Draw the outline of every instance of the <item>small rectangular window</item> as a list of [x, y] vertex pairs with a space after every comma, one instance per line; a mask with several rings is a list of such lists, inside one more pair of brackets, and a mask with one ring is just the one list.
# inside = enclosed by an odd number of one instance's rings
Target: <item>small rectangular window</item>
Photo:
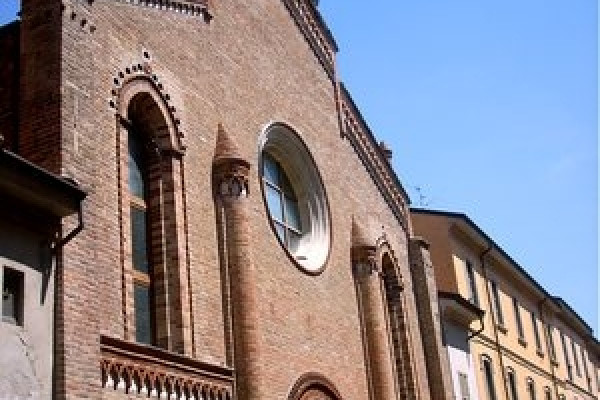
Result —
[[578, 377], [581, 377], [581, 371], [580, 367], [578, 354], [575, 341], [572, 339], [571, 338], [571, 343], [574, 361], [576, 373]]
[[5, 322], [22, 326], [23, 324], [23, 311], [24, 289], [24, 276], [23, 272], [10, 268], [4, 266], [3, 271], [2, 287], [3, 285], [2, 298], [2, 320]]
[[491, 281], [492, 298], [493, 298], [494, 305], [494, 309], [497, 321], [496, 322], [500, 325], [504, 325], [504, 320], [500, 300], [500, 299], [496, 281]]
[[546, 387], [544, 391], [545, 393], [545, 400], [552, 400], [551, 391], [549, 387]]
[[466, 269], [470, 294], [469, 292], [470, 297], [469, 300], [475, 305], [479, 306], [479, 302], [476, 283], [476, 279], [474, 269], [470, 261], [468, 259], [466, 262]]
[[487, 358], [483, 358], [483, 365], [486, 384], [488, 397], [488, 400], [497, 400], [495, 389], [492, 366], [491, 364], [491, 360]]
[[531, 312], [530, 315], [531, 315], [531, 319], [534, 335], [535, 342], [536, 346], [536, 349], [540, 352], [542, 351], [542, 347], [536, 318], [534, 312]]
[[555, 361], [557, 360], [556, 356], [556, 352], [553, 337], [553, 328], [551, 325], [547, 325], [547, 330], [548, 342], [550, 353], [551, 359]]
[[458, 373], [458, 374], [460, 390], [461, 394], [461, 400], [470, 400], [470, 396], [468, 380], [468, 376], [465, 374], [461, 372]]
[[527, 384], [527, 390], [529, 394], [529, 399], [532, 400], [536, 400], [535, 386], [533, 381], [532, 379], [528, 379]]
[[573, 380], [572, 371], [572, 367], [569, 356], [565, 336], [561, 330], [560, 335], [561, 341], [563, 349], [564, 356], [566, 367], [567, 367], [568, 379], [572, 381]]
[[520, 307], [518, 302], [516, 298], [513, 297], [512, 299], [515, 317], [516, 324], [518, 335], [520, 339], [524, 339], [524, 334], [523, 327], [520, 314]]
[[516, 379], [514, 371], [510, 370], [507, 373], [508, 387], [510, 396], [510, 400], [518, 400], [518, 395], [517, 388]]
[[585, 376], [588, 388], [588, 389], [591, 393], [592, 389], [591, 378], [590, 379], [589, 373], [587, 359], [585, 349], [582, 347], [580, 347], [582, 363]]

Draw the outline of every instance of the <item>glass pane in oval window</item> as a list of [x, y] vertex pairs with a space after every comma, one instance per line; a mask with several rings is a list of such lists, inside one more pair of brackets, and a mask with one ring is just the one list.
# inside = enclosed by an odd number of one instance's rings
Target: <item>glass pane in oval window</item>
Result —
[[288, 242], [288, 244], [289, 250], [293, 253], [295, 253], [298, 249], [301, 237], [301, 236], [294, 232], [290, 230], [287, 231], [288, 235], [289, 244]]
[[265, 183], [265, 194], [268, 206], [268, 208], [272, 218], [277, 220], [281, 222], [283, 221], [283, 211], [281, 201], [281, 196], [278, 190], [274, 189], [269, 185]]
[[297, 201], [291, 199], [284, 195], [285, 203], [284, 207], [285, 211], [285, 221], [287, 225], [295, 229], [301, 233], [301, 226], [300, 215]]
[[281, 241], [285, 244], [285, 228], [280, 224], [276, 222], [274, 222], [276, 230], [277, 234], [277, 235]]
[[274, 185], [279, 187], [279, 167], [276, 161], [272, 157], [265, 153], [263, 157], [263, 174], [264, 178]]
[[136, 207], [131, 207], [131, 224], [132, 246], [132, 256], [134, 268], [140, 272], [149, 273], [149, 269], [147, 257], [146, 216], [146, 212], [143, 210]]
[[128, 146], [129, 160], [128, 166], [129, 174], [129, 191], [135, 196], [144, 199], [144, 179], [142, 171], [143, 171], [143, 155], [140, 142], [134, 134], [130, 133], [128, 135]]
[[280, 187], [283, 193], [287, 196], [295, 200], [296, 196], [292, 186], [289, 180], [289, 179], [285, 173], [285, 171], [281, 170], [280, 177], [281, 185]]

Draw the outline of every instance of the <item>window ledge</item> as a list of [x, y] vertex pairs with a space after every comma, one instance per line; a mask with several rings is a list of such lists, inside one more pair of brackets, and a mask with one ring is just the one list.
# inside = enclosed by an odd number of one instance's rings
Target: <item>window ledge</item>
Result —
[[508, 331], [504, 324], [502, 324], [498, 323], [497, 325], [496, 323], [497, 330], [504, 334], [506, 334]]
[[519, 344], [524, 347], [527, 347], [527, 342], [523, 337], [519, 337], [518, 340]]
[[557, 360], [555, 359], [557, 358], [552, 358], [551, 361], [552, 365], [556, 367], [560, 365], [559, 364]]

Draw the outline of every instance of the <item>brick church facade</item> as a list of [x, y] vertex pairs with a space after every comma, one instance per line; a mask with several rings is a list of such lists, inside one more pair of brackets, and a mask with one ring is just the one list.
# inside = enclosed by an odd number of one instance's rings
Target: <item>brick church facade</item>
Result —
[[[22, 215], [1, 229], [11, 233], [15, 226], [46, 226], [45, 239], [31, 238], [32, 243], [45, 243], [52, 263], [28, 272], [26, 260], [4, 275], [6, 299], [25, 297], [5, 309], [16, 330], [0, 329], [1, 334], [21, 338], [30, 347], [15, 356], [14, 366], [26, 370], [18, 382], [23, 398], [92, 399], [158, 398], [181, 399], [245, 399], [336, 400], [443, 399], [451, 396], [441, 340], [436, 291], [426, 242], [412, 236], [407, 196], [392, 169], [389, 151], [378, 144], [336, 73], [335, 56], [338, 49], [315, 4], [307, 0], [200, 1], [186, 0], [23, 0], [20, 21], [2, 28], [0, 131], [3, 137], [2, 154], [24, 172], [11, 185], [0, 185], [4, 197], [15, 201], [1, 213]], [[36, 282], [38, 272], [51, 277], [43, 305], [54, 316], [43, 325], [44, 338], [32, 339], [41, 326], [28, 310], [39, 306], [39, 294], [27, 292], [27, 281]], [[33, 178], [53, 182], [74, 205], [61, 210], [26, 188]], [[52, 215], [49, 221], [32, 218], [31, 208]], [[0, 379], [2, 390], [16, 390], [5, 376]], [[0, 252], [5, 273], [12, 257]], [[38, 354], [29, 366], [26, 354]]]

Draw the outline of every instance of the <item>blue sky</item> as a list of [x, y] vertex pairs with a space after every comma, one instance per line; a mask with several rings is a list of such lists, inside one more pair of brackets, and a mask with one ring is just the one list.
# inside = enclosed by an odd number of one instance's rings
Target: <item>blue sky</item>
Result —
[[[387, 142], [394, 151], [394, 167], [416, 206], [420, 203], [417, 186], [425, 197], [423, 203], [432, 208], [465, 212], [552, 293], [565, 299], [598, 333], [598, 81], [597, 0], [507, 0], [492, 2], [478, 0], [378, 1], [345, 1], [321, 0], [320, 8], [340, 46], [338, 61], [342, 78], [378, 138]], [[19, 3], [13, 0], [0, 0], [0, 25], [15, 18]]]
[[420, 187], [426, 204], [431, 208], [465, 212], [552, 294], [563, 297], [598, 333], [598, 326], [598, 85], [597, 0], [507, 0], [491, 2], [478, 0], [378, 1], [369, 2], [321, 0], [320, 8], [340, 47], [338, 60], [341, 76], [377, 137], [390, 145], [394, 151], [393, 165], [416, 206], [421, 202], [415, 187]]

